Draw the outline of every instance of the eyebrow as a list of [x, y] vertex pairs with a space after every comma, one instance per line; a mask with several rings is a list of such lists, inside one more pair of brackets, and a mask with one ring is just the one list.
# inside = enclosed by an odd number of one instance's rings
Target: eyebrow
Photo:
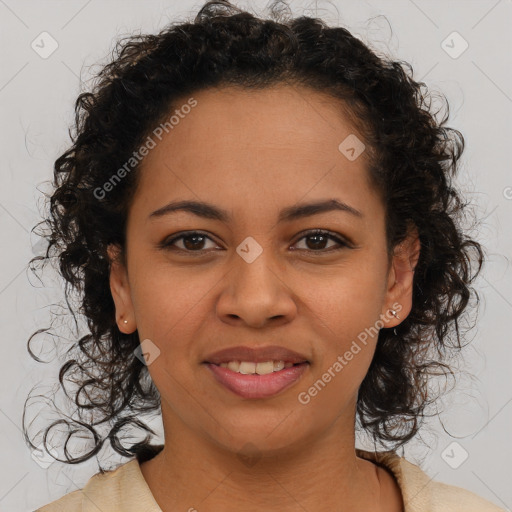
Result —
[[[278, 219], [278, 223], [287, 222], [314, 215], [332, 211], [340, 211], [349, 213], [362, 219], [364, 216], [360, 211], [345, 203], [336, 199], [330, 199], [319, 201], [296, 205], [284, 208], [280, 213]], [[182, 201], [173, 201], [154, 211], [149, 216], [149, 218], [158, 218], [168, 214], [180, 211], [188, 212], [202, 218], [216, 220], [227, 223], [232, 219], [228, 211], [208, 203], [199, 201], [184, 200]]]

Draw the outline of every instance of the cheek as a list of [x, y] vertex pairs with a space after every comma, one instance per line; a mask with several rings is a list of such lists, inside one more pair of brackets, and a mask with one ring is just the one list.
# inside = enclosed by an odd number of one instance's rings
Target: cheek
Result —
[[167, 344], [172, 340], [186, 339], [185, 331], [197, 327], [201, 316], [205, 315], [205, 309], [210, 298], [209, 290], [211, 291], [220, 278], [205, 268], [204, 270], [173, 266], [169, 264], [154, 261], [150, 263], [149, 257], [147, 267], [139, 266], [141, 270], [132, 281], [132, 298], [140, 336], [158, 339], [162, 342]]
[[313, 281], [315, 285], [311, 285], [311, 280], [297, 275], [295, 282], [295, 288], [297, 295], [303, 297], [310, 314], [334, 334], [343, 334], [342, 338], [349, 336], [356, 336], [361, 330], [374, 325], [379, 318], [385, 296], [385, 269], [361, 258], [360, 262], [349, 264]]
[[342, 267], [338, 267], [328, 276], [316, 281], [316, 286], [307, 285], [305, 278], [297, 278], [302, 285], [309, 324], [315, 334], [314, 363], [311, 368], [312, 372], [311, 378], [307, 385], [308, 390], [306, 399], [315, 397], [318, 405], [325, 403], [327, 408], [330, 400], [345, 402], [355, 395], [370, 366], [381, 326], [379, 321], [384, 297], [385, 281], [385, 268], [381, 262], [361, 254], [360, 258], [354, 259]]
[[[159, 349], [159, 355], [147, 368], [163, 400], [180, 410], [190, 408], [190, 395], [194, 396], [198, 393], [192, 367], [197, 358], [197, 348], [198, 334], [212, 308], [210, 291], [218, 280], [209, 279], [207, 272], [192, 271], [182, 268], [178, 269], [164, 264], [156, 264], [152, 263], [150, 271], [141, 272], [132, 285], [134, 305], [139, 336], [141, 340], [149, 339]], [[193, 414], [189, 422], [195, 421]]]
[[[322, 297], [318, 296], [311, 304], [313, 314], [309, 316], [316, 336], [311, 375], [301, 388], [302, 396], [298, 396], [299, 403], [304, 404], [311, 402], [315, 411], [332, 410], [332, 419], [342, 412], [344, 407], [355, 403], [360, 385], [367, 373], [375, 351], [380, 325], [377, 323], [380, 305], [371, 294], [357, 293], [348, 293], [352, 288], [348, 287], [346, 293], [338, 294], [334, 307], [332, 300], [327, 300], [322, 308]], [[332, 404], [339, 404], [335, 408]]]

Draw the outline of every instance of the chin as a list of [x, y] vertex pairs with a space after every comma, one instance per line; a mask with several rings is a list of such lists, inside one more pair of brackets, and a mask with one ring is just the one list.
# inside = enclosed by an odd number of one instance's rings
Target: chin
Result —
[[[306, 432], [304, 423], [297, 424], [297, 419], [293, 414], [287, 415], [275, 415], [263, 423], [256, 412], [251, 419], [244, 415], [239, 422], [233, 422], [223, 427], [219, 427], [214, 431], [219, 437], [213, 438], [214, 442], [224, 450], [234, 453], [241, 457], [257, 458], [283, 456], [288, 456], [302, 449], [308, 439], [314, 437], [314, 433]], [[235, 435], [230, 436], [229, 432], [235, 432]]]

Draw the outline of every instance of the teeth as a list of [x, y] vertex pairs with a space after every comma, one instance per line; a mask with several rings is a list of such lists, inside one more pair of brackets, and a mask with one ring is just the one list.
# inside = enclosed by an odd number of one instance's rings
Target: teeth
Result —
[[[257, 364], [256, 363], [241, 361], [239, 367], [239, 373], [246, 374], [253, 374], [256, 372], [256, 368]], [[258, 365], [260, 364], [259, 362]]]
[[240, 363], [237, 361], [230, 361], [227, 365], [228, 369], [238, 372], [239, 370]]
[[267, 362], [258, 362], [255, 366], [255, 372], [259, 375], [263, 375], [272, 373], [274, 370], [273, 365], [274, 367], [273, 361], [269, 361]]
[[244, 361], [231, 361], [227, 363], [221, 363], [220, 366], [242, 374], [253, 374], [264, 375], [293, 366], [293, 363], [280, 360], [279, 361], [275, 361], [257, 362], [259, 363]]

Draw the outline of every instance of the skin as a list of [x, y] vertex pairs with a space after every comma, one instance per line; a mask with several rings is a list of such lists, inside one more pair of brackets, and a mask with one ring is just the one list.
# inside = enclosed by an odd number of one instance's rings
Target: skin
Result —
[[[362, 332], [382, 318], [384, 327], [394, 327], [410, 313], [414, 270], [419, 254], [419, 239], [415, 230], [397, 247], [389, 264], [385, 241], [384, 206], [376, 191], [369, 186], [366, 153], [350, 162], [337, 148], [349, 134], [358, 134], [332, 98], [304, 88], [281, 85], [254, 92], [231, 88], [209, 89], [194, 95], [198, 103], [144, 158], [140, 181], [129, 212], [127, 228], [127, 265], [116, 260], [116, 246], [108, 248], [112, 261], [110, 283], [120, 330], [128, 334], [137, 329], [141, 340], [149, 339], [161, 352], [147, 367], [161, 395], [165, 445], [161, 453], [141, 466], [142, 474], [163, 512], [195, 508], [201, 511], [316, 511], [349, 510], [402, 511], [402, 498], [394, 478], [385, 470], [356, 456], [354, 427], [357, 392], [371, 362], [378, 337], [370, 335], [366, 346], [307, 404], [298, 403], [298, 394], [309, 389]], [[217, 383], [202, 362], [214, 351], [238, 345], [281, 345], [303, 354], [311, 363], [299, 381], [272, 398], [243, 399]], [[334, 198], [347, 203], [363, 213], [361, 218], [342, 211], [326, 212], [286, 223], [276, 223], [280, 209], [300, 203]], [[150, 213], [174, 200], [202, 200], [227, 210], [233, 218], [227, 223], [180, 212], [149, 219]], [[264, 251], [250, 264], [235, 249], [250, 235]], [[316, 228], [331, 231], [335, 236], [348, 237], [354, 244], [341, 247], [333, 238], [318, 242], [302, 232]], [[186, 230], [199, 230], [210, 238], [177, 240], [172, 248], [158, 249], [158, 243]], [[401, 304], [399, 320], [388, 313], [395, 303]]]

